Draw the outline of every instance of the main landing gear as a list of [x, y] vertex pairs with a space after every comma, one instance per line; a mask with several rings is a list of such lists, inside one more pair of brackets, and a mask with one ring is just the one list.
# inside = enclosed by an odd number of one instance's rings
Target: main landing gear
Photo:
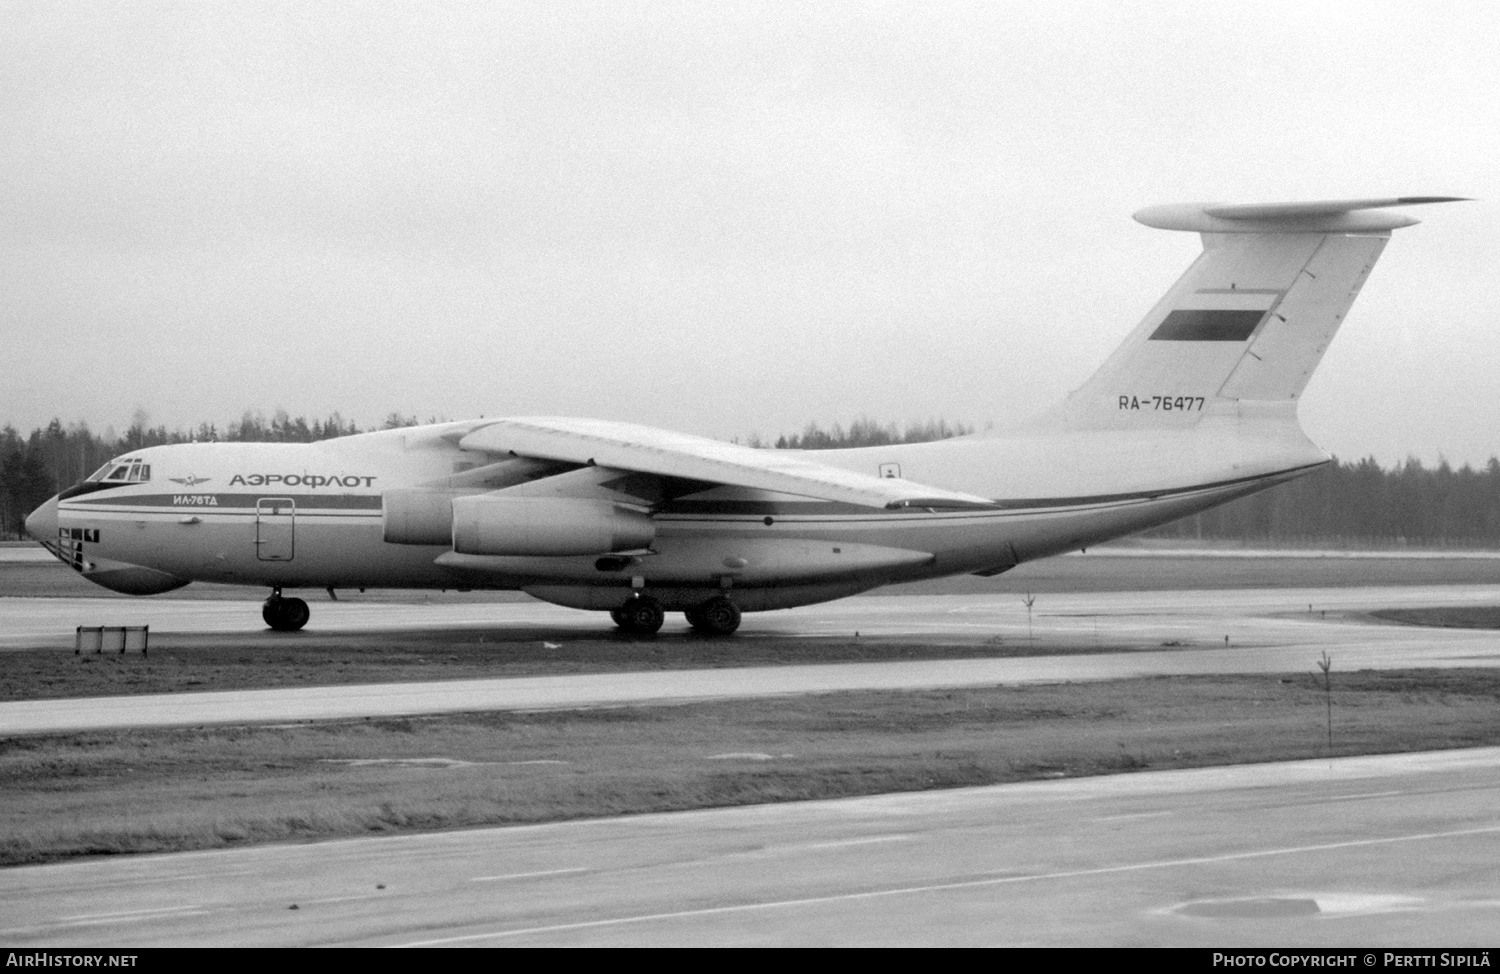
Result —
[[[741, 610], [726, 596], [716, 596], [684, 612], [686, 619], [695, 630], [707, 635], [729, 635], [736, 631], [741, 622]], [[664, 623], [665, 612], [660, 602], [648, 595], [639, 594], [631, 596], [621, 607], [610, 611], [611, 618], [624, 633], [644, 635], [656, 633]]]
[[687, 620], [694, 629], [708, 635], [729, 635], [736, 631], [741, 621], [741, 610], [726, 596], [716, 596], [694, 608], [686, 610], [684, 614]]
[[652, 597], [638, 594], [631, 597], [620, 607], [611, 611], [611, 617], [619, 628], [626, 633], [647, 635], [656, 633], [664, 623], [665, 613], [661, 603]]
[[288, 632], [300, 630], [310, 619], [310, 610], [306, 602], [296, 597], [282, 598], [280, 587], [276, 587], [263, 605], [262, 613], [265, 623], [274, 630]]

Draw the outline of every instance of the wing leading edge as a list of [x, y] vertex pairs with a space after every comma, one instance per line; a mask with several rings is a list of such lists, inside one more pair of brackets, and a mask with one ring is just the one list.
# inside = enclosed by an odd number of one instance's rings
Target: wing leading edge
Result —
[[496, 421], [466, 434], [458, 443], [463, 450], [599, 466], [614, 469], [776, 492], [884, 509], [911, 507], [994, 507], [992, 499], [945, 490], [897, 478], [881, 478], [810, 461], [794, 453], [757, 449], [706, 438], [621, 422], [547, 417], [528, 417]]

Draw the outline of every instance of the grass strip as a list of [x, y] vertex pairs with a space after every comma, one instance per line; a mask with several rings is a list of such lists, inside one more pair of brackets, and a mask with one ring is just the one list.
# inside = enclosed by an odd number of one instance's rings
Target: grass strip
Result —
[[1446, 628], [1475, 629], [1500, 629], [1500, 606], [1439, 606], [1380, 610], [1369, 614], [1375, 618], [1390, 622], [1416, 626]]
[[[1323, 687], [1311, 674], [1163, 677], [1111, 682], [913, 692], [854, 692], [776, 699], [531, 713], [488, 713], [297, 724], [140, 730], [15, 738], [0, 741], [0, 786], [5, 808], [0, 864], [15, 865], [97, 855], [169, 851], [493, 825], [981, 785], [1032, 779], [1317, 757], [1327, 755]], [[1333, 675], [1334, 755], [1393, 752], [1500, 744], [1500, 672], [1477, 670], [1360, 671]]]

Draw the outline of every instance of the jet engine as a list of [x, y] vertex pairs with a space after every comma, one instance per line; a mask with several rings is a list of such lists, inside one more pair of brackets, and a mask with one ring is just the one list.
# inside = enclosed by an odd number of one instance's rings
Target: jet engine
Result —
[[655, 525], [649, 516], [604, 500], [486, 494], [452, 499], [452, 538], [454, 551], [464, 555], [563, 556], [601, 554], [645, 548], [655, 539]]
[[450, 490], [415, 488], [387, 490], [383, 496], [383, 536], [386, 543], [410, 545], [446, 545], [451, 543], [453, 532], [452, 504], [458, 492]]

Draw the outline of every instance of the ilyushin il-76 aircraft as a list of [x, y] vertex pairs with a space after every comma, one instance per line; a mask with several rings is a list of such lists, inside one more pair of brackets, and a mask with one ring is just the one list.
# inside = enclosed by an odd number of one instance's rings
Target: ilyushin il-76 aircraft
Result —
[[812, 452], [757, 449], [623, 422], [547, 417], [484, 419], [374, 432], [310, 444], [192, 443], [133, 450], [42, 505], [26, 521], [27, 531], [89, 580], [116, 591], [149, 596], [199, 580], [269, 587], [263, 618], [273, 630], [298, 630], [309, 621], [309, 606], [286, 590], [378, 587], [518, 590], [559, 605], [607, 612], [626, 633], [653, 634], [673, 611], [704, 634], [732, 634], [742, 614], [824, 602], [893, 583], [970, 573], [985, 576], [1178, 519], [1306, 474], [1330, 460], [1298, 426], [1297, 401], [1392, 233], [1418, 221], [1389, 207], [1451, 201], [1446, 196], [1252, 205], [1186, 204], [1151, 207], [1134, 214], [1147, 227], [1201, 233], [1204, 251], [1091, 378], [1059, 404], [1025, 425], [934, 442]]

